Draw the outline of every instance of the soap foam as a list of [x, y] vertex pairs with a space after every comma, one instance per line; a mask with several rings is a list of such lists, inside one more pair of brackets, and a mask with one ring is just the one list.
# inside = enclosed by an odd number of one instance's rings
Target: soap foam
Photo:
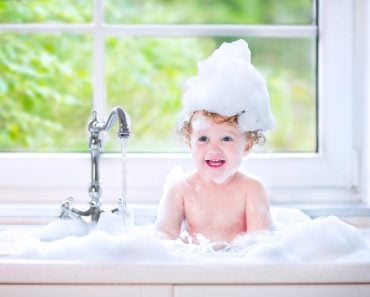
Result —
[[[11, 229], [0, 232], [0, 257], [12, 258], [61, 260], [76, 261], [87, 261], [131, 263], [195, 262], [252, 263], [305, 262], [370, 262], [370, 248], [359, 230], [336, 217], [332, 216], [311, 220], [300, 211], [280, 208], [276, 211], [272, 207], [272, 214], [275, 224], [279, 226], [278, 230], [271, 232], [256, 232], [237, 237], [232, 243], [211, 243], [205, 237], [197, 240], [202, 244], [187, 244], [180, 240], [161, 240], [156, 237], [153, 225], [139, 226], [133, 227], [126, 233], [122, 235], [122, 228], [117, 227], [122, 221], [120, 217], [110, 213], [106, 213], [102, 222], [96, 226], [87, 228], [85, 224], [77, 221], [57, 219], [46, 226], [36, 229]], [[291, 219], [286, 219], [290, 215], [297, 222], [293, 224]], [[285, 219], [279, 221], [281, 217]]]
[[192, 113], [199, 110], [205, 110], [225, 116], [230, 116], [239, 115], [239, 128], [243, 131], [255, 131], [260, 130], [265, 131], [274, 128], [274, 120], [270, 110], [270, 101], [266, 83], [263, 77], [251, 63], [250, 52], [248, 45], [244, 40], [241, 39], [234, 42], [228, 43], [224, 43], [217, 49], [205, 60], [198, 62], [198, 74], [185, 82], [182, 100], [183, 104], [183, 108], [180, 114], [180, 128], [184, 122], [188, 121]]

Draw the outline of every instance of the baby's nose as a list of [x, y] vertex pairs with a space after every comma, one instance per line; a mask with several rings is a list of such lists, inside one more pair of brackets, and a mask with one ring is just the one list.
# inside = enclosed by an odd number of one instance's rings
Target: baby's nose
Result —
[[219, 145], [215, 144], [213, 144], [211, 143], [208, 148], [208, 153], [213, 154], [217, 154], [215, 155], [222, 153], [222, 150]]

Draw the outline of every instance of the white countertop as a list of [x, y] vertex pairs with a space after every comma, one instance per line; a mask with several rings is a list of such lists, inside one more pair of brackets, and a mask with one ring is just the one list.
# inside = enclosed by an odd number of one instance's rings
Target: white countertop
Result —
[[61, 261], [0, 259], [0, 284], [135, 284], [325, 284], [370, 284], [370, 263], [323, 263], [305, 264], [293, 263], [237, 264], [214, 263], [210, 264], [182, 263], [129, 263], [101, 263], [71, 262]]

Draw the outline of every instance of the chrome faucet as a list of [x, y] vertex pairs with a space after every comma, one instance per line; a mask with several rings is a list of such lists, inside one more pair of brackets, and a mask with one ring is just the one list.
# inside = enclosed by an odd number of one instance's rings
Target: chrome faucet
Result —
[[[91, 156], [91, 182], [89, 188], [89, 194], [90, 198], [89, 205], [90, 207], [86, 210], [80, 210], [72, 207], [73, 197], [69, 197], [62, 205], [62, 209], [59, 218], [66, 218], [85, 217], [90, 218], [92, 223], [97, 223], [99, 219], [100, 215], [103, 211], [101, 208], [101, 199], [102, 191], [99, 179], [99, 163], [102, 150], [102, 138], [101, 133], [109, 130], [118, 119], [118, 126], [119, 124], [117, 135], [120, 139], [128, 138], [130, 134], [128, 119], [125, 111], [120, 107], [115, 107], [110, 114], [106, 122], [98, 120], [97, 111], [93, 109], [92, 118], [88, 125], [88, 130], [90, 134], [89, 143], [89, 148]], [[118, 212], [123, 205], [121, 199], [118, 202], [118, 207], [112, 210], [113, 213]]]

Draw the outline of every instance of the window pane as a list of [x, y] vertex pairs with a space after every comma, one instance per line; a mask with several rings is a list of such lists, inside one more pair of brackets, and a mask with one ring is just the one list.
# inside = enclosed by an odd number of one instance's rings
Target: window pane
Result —
[[65, 151], [86, 150], [87, 144], [86, 128], [87, 118], [91, 111], [92, 92], [91, 77], [92, 42], [90, 37], [78, 35], [49, 35], [0, 33], [0, 101], [0, 151]]
[[256, 67], [266, 78], [270, 94], [270, 98], [272, 110], [276, 119], [276, 128], [267, 135], [268, 141], [261, 149], [283, 152], [317, 152], [317, 134], [316, 77], [317, 70], [316, 59], [316, 43], [315, 39], [296, 38], [248, 38], [252, 54], [252, 62]]
[[40, 23], [55, 22], [59, 23], [63, 22], [72, 23], [80, 23], [91, 22], [92, 18], [92, 0], [0, 0], [0, 23]]
[[105, 0], [105, 16], [108, 23], [144, 24], [153, 23], [164, 23], [171, 24], [189, 23], [196, 24], [209, 23], [255, 24], [311, 24], [314, 18], [313, 14], [314, 12], [312, 0], [244, 0], [173, 0], [169, 1], [165, 0]]
[[[108, 105], [109, 109], [116, 105], [123, 106], [132, 118], [132, 136], [129, 143], [129, 151], [149, 152], [172, 151], [184, 150], [175, 132], [178, 113], [181, 107], [181, 86], [185, 79], [196, 74], [196, 62], [207, 57], [210, 53], [224, 41], [232, 41], [236, 39], [218, 38], [112, 38], [107, 38], [106, 74]], [[277, 121], [277, 128], [268, 135], [268, 143], [260, 150], [279, 151], [311, 152], [316, 151], [316, 85], [315, 80], [316, 64], [315, 43], [314, 39], [246, 38], [252, 52], [252, 62], [266, 78], [270, 92], [272, 109]], [[119, 149], [117, 142], [109, 143], [108, 147]]]

